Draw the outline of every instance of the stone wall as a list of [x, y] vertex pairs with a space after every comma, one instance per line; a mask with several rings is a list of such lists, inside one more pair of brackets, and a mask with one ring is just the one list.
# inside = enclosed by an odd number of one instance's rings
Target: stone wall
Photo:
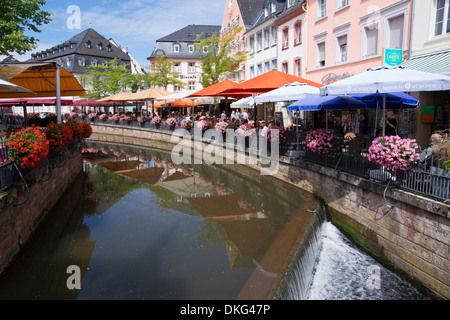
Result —
[[450, 298], [450, 265], [449, 261], [450, 227], [450, 206], [440, 202], [431, 200], [396, 188], [388, 189], [386, 200], [383, 196], [385, 185], [343, 173], [338, 173], [331, 169], [303, 162], [293, 163], [288, 160], [281, 163], [279, 174], [281, 178], [320, 197], [327, 205], [330, 218], [343, 232], [362, 248], [382, 263], [404, 275], [417, 284], [439, 298], [446, 299]]
[[66, 162], [60, 163], [61, 167], [52, 166], [51, 177], [45, 167], [30, 173], [27, 183], [29, 188], [29, 193], [25, 186], [13, 187], [6, 190], [2, 194], [2, 200], [0, 208], [0, 274], [4, 271], [13, 260], [20, 250], [28, 241], [34, 232], [45, 218], [49, 211], [75, 179], [83, 170], [83, 160], [80, 148], [72, 149], [69, 157]]

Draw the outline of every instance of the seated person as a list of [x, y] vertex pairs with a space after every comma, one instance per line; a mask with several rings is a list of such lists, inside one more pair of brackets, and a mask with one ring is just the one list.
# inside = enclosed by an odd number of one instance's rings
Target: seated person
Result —
[[435, 133], [431, 135], [430, 140], [430, 146], [423, 150], [420, 155], [420, 163], [423, 163], [428, 160], [432, 158], [433, 153], [439, 151], [439, 149], [438, 145], [441, 139], [441, 137], [439, 134]]

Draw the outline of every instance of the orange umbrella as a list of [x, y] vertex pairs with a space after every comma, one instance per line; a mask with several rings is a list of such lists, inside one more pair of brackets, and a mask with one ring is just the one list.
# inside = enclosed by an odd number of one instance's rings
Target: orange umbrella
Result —
[[223, 96], [217, 93], [219, 93], [230, 88], [231, 88], [237, 84], [238, 83], [228, 80], [224, 80], [213, 85], [209, 86], [190, 95], [185, 98], [198, 97], [204, 97], [219, 96]]
[[248, 97], [254, 93], [264, 93], [272, 90], [277, 89], [283, 86], [294, 82], [305, 83], [312, 86], [319, 88], [324, 86], [318, 83], [282, 72], [275, 70], [273, 70], [256, 77], [235, 85], [218, 93], [218, 95], [226, 96], [224, 95], [232, 96], [235, 94], [247, 94]]
[[172, 102], [169, 103], [169, 106], [172, 107], [188, 107], [197, 106], [199, 105], [198, 102], [192, 100], [186, 99], [179, 99], [181, 100], [176, 100]]

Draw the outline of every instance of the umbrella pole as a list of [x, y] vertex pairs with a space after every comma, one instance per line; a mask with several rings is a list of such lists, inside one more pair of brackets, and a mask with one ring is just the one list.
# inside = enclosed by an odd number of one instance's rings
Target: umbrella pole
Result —
[[295, 119], [296, 131], [296, 136], [297, 140], [296, 147], [297, 152], [299, 149], [299, 130], [298, 126], [299, 126], [298, 122], [299, 122], [300, 111], [298, 108], [297, 118]]
[[60, 67], [59, 63], [56, 63], [56, 74], [55, 72], [56, 80], [56, 107], [57, 123], [61, 123], [62, 119], [61, 118], [61, 94], [60, 75]]
[[376, 111], [375, 119], [374, 132], [374, 137], [376, 137], [377, 128], [378, 124], [378, 102], [377, 100]]
[[386, 120], [385, 116], [386, 100], [386, 95], [387, 94], [383, 93], [383, 136], [385, 136], [385, 124]]

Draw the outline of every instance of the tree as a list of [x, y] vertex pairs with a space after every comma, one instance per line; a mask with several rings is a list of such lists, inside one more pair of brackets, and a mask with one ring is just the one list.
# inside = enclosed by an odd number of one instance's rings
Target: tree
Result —
[[203, 87], [207, 87], [216, 83], [228, 75], [237, 72], [240, 64], [247, 59], [247, 51], [242, 51], [232, 52], [231, 47], [231, 43], [237, 39], [237, 34], [243, 29], [240, 27], [235, 27], [229, 32], [221, 36], [214, 33], [211, 37], [205, 38], [203, 34], [200, 34], [195, 41], [195, 48], [201, 57], [202, 73], [200, 81]]
[[117, 94], [126, 89], [129, 82], [129, 76], [131, 72], [128, 68], [129, 64], [125, 65], [119, 64], [119, 59], [116, 58], [101, 65], [93, 65], [87, 66], [87, 75], [82, 78], [88, 89], [88, 97], [91, 98], [98, 99], [105, 96]]
[[31, 36], [26, 36], [25, 33], [28, 30], [38, 33], [42, 31], [38, 27], [44, 24], [48, 24], [51, 20], [51, 13], [40, 9], [47, 2], [44, 0], [32, 0], [28, 1], [14, 0], [0, 0], [0, 55], [12, 56], [12, 52], [21, 55], [36, 48], [39, 40]]
[[174, 61], [166, 56], [156, 57], [157, 62], [150, 66], [150, 73], [147, 73], [144, 77], [148, 85], [152, 85], [164, 87], [165, 90], [167, 90], [168, 85], [175, 85], [181, 88], [185, 87], [185, 83], [179, 79], [179, 73], [174, 71]]

